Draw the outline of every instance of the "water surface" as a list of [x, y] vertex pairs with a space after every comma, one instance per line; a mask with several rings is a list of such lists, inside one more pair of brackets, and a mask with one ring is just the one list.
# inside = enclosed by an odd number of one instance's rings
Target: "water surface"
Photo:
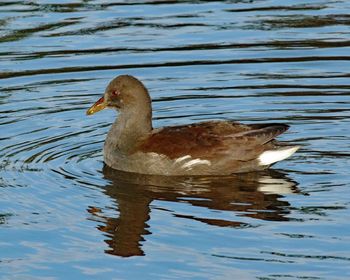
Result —
[[[73, 1], [22, 1], [6, 0], [0, 2], [0, 174], [0, 279], [350, 279], [349, 177], [350, 121], [349, 46], [350, 4], [346, 0], [330, 1]], [[106, 133], [117, 114], [108, 110], [87, 118], [84, 111], [101, 96], [107, 83], [115, 76], [127, 73], [140, 78], [150, 90], [153, 101], [155, 127], [211, 120], [238, 120], [246, 123], [279, 122], [291, 125], [291, 130], [280, 138], [303, 146], [295, 156], [266, 172], [225, 177], [175, 178], [129, 174], [114, 171], [103, 165], [102, 148]]]

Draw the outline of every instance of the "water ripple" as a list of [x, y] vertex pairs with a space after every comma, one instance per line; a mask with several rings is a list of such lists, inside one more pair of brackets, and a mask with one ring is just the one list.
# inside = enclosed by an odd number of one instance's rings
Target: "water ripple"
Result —
[[[2, 68], [0, 75], [0, 178], [1, 275], [6, 278], [61, 277], [61, 271], [66, 271], [67, 277], [109, 279], [115, 277], [124, 279], [207, 278], [277, 279], [286, 278], [315, 279], [348, 279], [349, 251], [349, 182], [348, 178], [349, 154], [349, 50], [347, 1], [256, 1], [47, 1], [5, 0], [0, 3], [1, 14], [0, 57]], [[149, 89], [153, 100], [153, 118], [155, 127], [215, 119], [229, 119], [247, 122], [286, 122], [292, 127], [280, 140], [296, 142], [303, 147], [295, 156], [266, 172], [225, 177], [173, 178], [132, 174], [114, 171], [103, 165], [102, 153], [104, 138], [116, 114], [107, 110], [89, 118], [85, 116], [86, 109], [101, 96], [109, 80], [124, 72], [139, 77]]]

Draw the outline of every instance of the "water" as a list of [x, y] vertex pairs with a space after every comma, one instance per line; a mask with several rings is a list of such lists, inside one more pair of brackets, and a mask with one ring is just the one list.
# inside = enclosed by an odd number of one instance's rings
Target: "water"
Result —
[[[0, 4], [0, 90], [0, 186], [0, 279], [350, 279], [349, 171], [350, 125], [349, 2], [345, 0], [331, 1], [144, 1], [25, 1], [3, 0]], [[104, 167], [101, 152], [106, 133], [116, 114], [108, 110], [87, 118], [84, 111], [101, 96], [107, 83], [114, 77], [125, 73], [135, 75], [146, 84], [152, 94], [155, 127], [215, 119], [231, 119], [246, 122], [283, 122], [291, 125], [291, 130], [280, 138], [302, 145], [302, 149], [290, 159], [280, 163], [268, 172], [220, 178], [172, 178], [123, 174]]]

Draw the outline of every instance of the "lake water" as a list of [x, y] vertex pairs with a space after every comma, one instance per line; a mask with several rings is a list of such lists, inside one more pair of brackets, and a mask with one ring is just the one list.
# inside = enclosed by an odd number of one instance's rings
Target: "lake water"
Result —
[[[164, 1], [2, 0], [0, 4], [0, 232], [0, 279], [292, 279], [350, 279], [350, 178], [349, 173], [350, 157], [350, 2], [345, 0], [327, 1], [228, 0], [224, 1]], [[108, 82], [115, 76], [126, 73], [139, 77], [149, 89], [153, 100], [154, 127], [217, 119], [247, 122], [280, 122], [289, 124], [292, 128], [280, 138], [303, 146], [293, 157], [274, 166], [270, 171], [226, 177], [172, 178], [121, 173], [103, 166], [102, 143], [117, 113], [107, 110], [88, 118], [85, 114], [86, 109], [101, 96]]]

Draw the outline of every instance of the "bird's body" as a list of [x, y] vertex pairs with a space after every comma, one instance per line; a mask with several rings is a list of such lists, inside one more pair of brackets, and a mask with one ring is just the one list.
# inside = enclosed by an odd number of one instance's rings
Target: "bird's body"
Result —
[[280, 124], [251, 124], [247, 125], [229, 121], [213, 121], [153, 129], [151, 120], [152, 116], [151, 101], [147, 90], [140, 81], [133, 77], [125, 75], [115, 78], [107, 87], [105, 95], [88, 110], [88, 115], [107, 107], [116, 107], [120, 113], [110, 130], [107, 136], [104, 147], [104, 160], [107, 165], [115, 169], [131, 172], [147, 174], [168, 175], [226, 175], [237, 173], [262, 170], [268, 168], [271, 164], [289, 157], [299, 148], [296, 146], [281, 146], [274, 138], [288, 129], [288, 125]]

